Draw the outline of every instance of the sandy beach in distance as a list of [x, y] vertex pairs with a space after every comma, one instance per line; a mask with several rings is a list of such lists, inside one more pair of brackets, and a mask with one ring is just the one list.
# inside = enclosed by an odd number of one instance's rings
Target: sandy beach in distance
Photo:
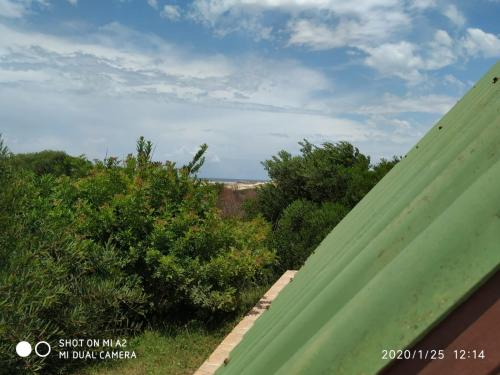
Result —
[[269, 183], [268, 181], [237, 181], [219, 180], [207, 179], [206, 181], [209, 183], [215, 184], [216, 183], [220, 183], [224, 184], [224, 186], [233, 190], [241, 190], [254, 189], [258, 187], [259, 186]]

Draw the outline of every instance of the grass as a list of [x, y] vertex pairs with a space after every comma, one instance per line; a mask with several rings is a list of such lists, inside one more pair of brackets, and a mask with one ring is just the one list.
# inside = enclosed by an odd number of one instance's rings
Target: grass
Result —
[[[208, 357], [223, 339], [242, 318], [242, 313], [236, 317], [231, 319], [215, 330], [209, 330], [199, 325], [176, 327], [168, 326], [161, 330], [148, 330], [130, 340], [125, 350], [130, 351], [134, 350], [137, 358], [133, 359], [113, 360], [103, 361], [79, 371], [74, 375], [109, 375], [113, 374], [128, 375], [181, 375], [192, 374]], [[260, 298], [268, 288], [267, 286], [253, 289], [244, 295], [244, 311], [248, 311]]]
[[126, 375], [147, 374], [173, 374], [177, 375], [192, 374], [204, 361], [232, 328], [232, 324], [214, 331], [208, 331], [201, 328], [182, 328], [170, 329], [162, 332], [156, 331], [146, 331], [140, 335], [130, 340], [127, 350], [134, 350], [137, 358], [133, 359], [113, 360], [107, 360], [79, 372], [82, 375], [97, 375], [120, 374]]

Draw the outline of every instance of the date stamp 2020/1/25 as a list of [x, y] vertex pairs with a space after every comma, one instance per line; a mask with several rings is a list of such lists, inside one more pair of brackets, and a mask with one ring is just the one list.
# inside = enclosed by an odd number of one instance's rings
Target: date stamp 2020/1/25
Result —
[[457, 349], [450, 351], [446, 351], [442, 349], [437, 350], [433, 349], [418, 350], [404, 349], [405, 350], [397, 349], [383, 349], [380, 357], [384, 360], [441, 360], [451, 355], [452, 359], [460, 360], [475, 359], [481, 360], [486, 358], [485, 350], [477, 349]]

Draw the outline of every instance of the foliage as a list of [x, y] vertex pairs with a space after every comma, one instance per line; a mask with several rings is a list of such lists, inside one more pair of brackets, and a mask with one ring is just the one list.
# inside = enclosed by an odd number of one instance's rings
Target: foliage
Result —
[[100, 245], [88, 240], [79, 239], [73, 229], [67, 226], [67, 221], [71, 219], [72, 213], [53, 199], [54, 190], [58, 189], [55, 179], [50, 176], [38, 177], [13, 171], [3, 163], [0, 178], [2, 189], [0, 196], [0, 254], [2, 261], [0, 268], [0, 356], [3, 361], [1, 371], [8, 373], [33, 373], [45, 369], [49, 372], [63, 371], [67, 363], [55, 365], [57, 353], [43, 360], [35, 355], [22, 359], [15, 354], [14, 345], [24, 339], [32, 343], [43, 339], [55, 347], [56, 340], [61, 337], [100, 337], [118, 332], [128, 332], [137, 328], [143, 317], [146, 299], [137, 277], [125, 274], [120, 268], [117, 251], [110, 245]]
[[206, 316], [216, 312], [233, 311], [238, 305], [239, 291], [248, 286], [262, 275], [263, 268], [273, 260], [272, 254], [263, 246], [268, 229], [263, 221], [258, 222], [239, 223], [222, 220], [215, 205], [216, 195], [214, 187], [191, 177], [189, 173], [198, 168], [195, 163], [179, 169], [171, 163], [160, 165], [140, 163], [140, 156], [137, 161], [133, 158], [128, 159], [124, 168], [120, 168], [115, 165], [98, 165], [91, 175], [68, 185], [68, 191], [61, 204], [73, 205], [76, 209], [75, 213], [77, 230], [80, 235], [102, 245], [109, 244], [116, 248], [124, 262], [126, 271], [140, 277], [146, 293], [150, 296], [155, 314], [161, 316], [166, 313], [191, 310]]
[[15, 169], [23, 169], [31, 171], [38, 175], [51, 174], [55, 176], [69, 176], [80, 177], [88, 174], [93, 164], [83, 156], [75, 157], [69, 155], [62, 151], [45, 150], [40, 152], [11, 155], [10, 161]]
[[373, 186], [372, 172], [370, 168], [370, 159], [348, 142], [330, 143], [325, 143], [320, 147], [315, 146], [305, 139], [301, 144], [301, 155], [294, 156], [283, 150], [269, 160], [262, 162], [273, 183], [264, 186], [258, 194], [259, 205], [266, 218], [275, 224], [287, 206], [297, 199], [305, 199], [318, 203], [328, 201], [339, 203], [351, 209]]
[[2, 137], [2, 135], [0, 132], [0, 158], [5, 158], [10, 154], [9, 150], [4, 141]]
[[276, 249], [279, 262], [278, 268], [282, 271], [289, 269], [295, 269], [305, 262], [307, 258], [317, 246], [348, 212], [345, 206], [341, 204], [329, 202], [325, 202], [320, 204], [305, 200], [298, 199], [294, 201], [286, 208], [278, 222], [272, 237], [273, 244]]
[[[288, 152], [283, 150], [269, 160], [264, 161], [263, 164], [272, 182], [257, 189], [257, 200], [248, 202], [245, 206], [248, 216], [255, 217], [258, 212], [273, 224], [272, 242], [277, 249], [279, 260], [279, 271], [292, 268], [298, 268], [324, 237], [372, 188], [399, 160], [396, 156], [391, 160], [382, 159], [377, 165], [371, 165], [370, 159], [348, 142], [326, 143], [320, 146], [316, 146], [306, 140], [300, 143], [300, 155], [293, 156]], [[335, 205], [326, 205], [327, 201]]]
[[152, 145], [141, 138], [137, 145], [137, 156], [130, 155], [122, 162], [113, 157], [96, 162], [84, 176], [43, 174], [38, 175], [27, 169], [17, 167], [10, 154], [0, 157], [0, 228], [0, 355], [6, 361], [2, 368], [9, 372], [40, 372], [49, 373], [64, 369], [55, 354], [43, 359], [33, 356], [23, 361], [15, 355], [14, 346], [20, 340], [55, 342], [56, 338], [97, 338], [139, 329], [141, 323], [177, 319], [219, 317], [237, 310], [247, 288], [264, 279], [275, 256], [264, 246], [270, 227], [262, 220], [257, 219], [243, 223], [222, 219], [215, 205], [216, 193], [213, 187], [192, 177], [202, 164], [203, 152], [196, 155], [192, 163], [178, 169], [172, 162], [160, 163], [151, 161]]

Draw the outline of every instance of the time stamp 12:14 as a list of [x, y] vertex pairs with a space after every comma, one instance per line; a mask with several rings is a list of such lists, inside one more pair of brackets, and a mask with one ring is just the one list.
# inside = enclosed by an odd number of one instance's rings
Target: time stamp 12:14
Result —
[[485, 350], [479, 350], [475, 349], [471, 350], [461, 349], [456, 349], [451, 351], [439, 350], [412, 350], [408, 349], [404, 350], [382, 350], [382, 359], [387, 360], [400, 359], [405, 360], [403, 359], [438, 360], [443, 359], [447, 356], [450, 356], [454, 359], [460, 360], [475, 359], [481, 360], [486, 358]]
[[460, 350], [453, 350], [453, 354], [455, 359], [484, 359], [486, 358], [485, 351], [483, 350], [466, 350], [462, 349]]

